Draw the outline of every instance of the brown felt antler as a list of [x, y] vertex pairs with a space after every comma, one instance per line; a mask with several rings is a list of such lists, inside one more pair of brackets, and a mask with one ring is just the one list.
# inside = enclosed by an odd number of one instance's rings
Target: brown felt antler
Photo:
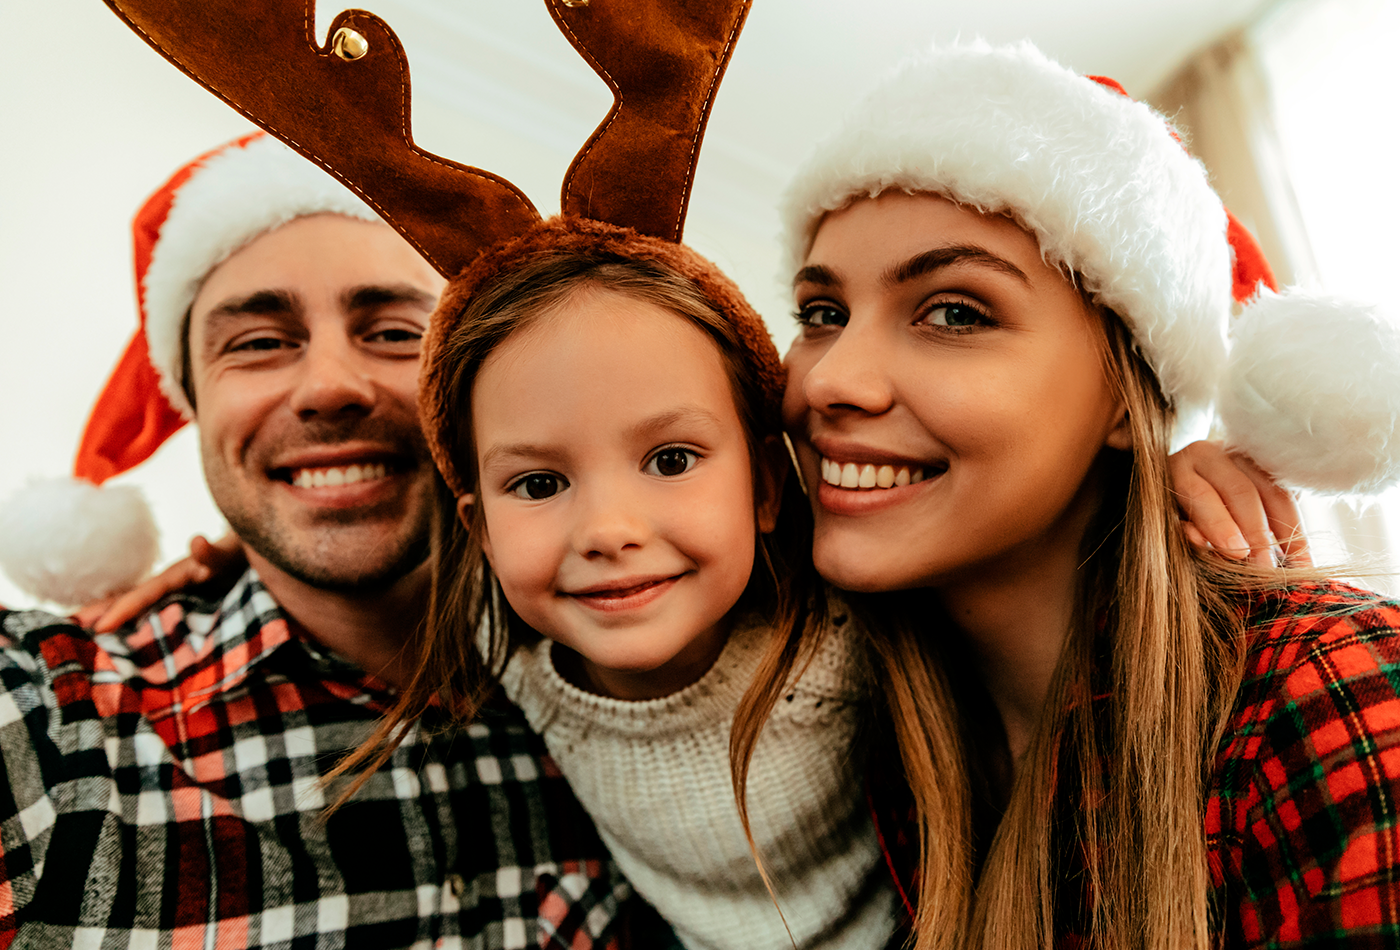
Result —
[[717, 90], [748, 12], [749, 0], [693, 0], [677, 2], [598, 0], [582, 5], [548, 0], [550, 10], [561, 30], [614, 92], [615, 102], [611, 111], [576, 157], [565, 178], [560, 199], [562, 212], [631, 227], [642, 233], [672, 241], [681, 237], [702, 136]]
[[[346, 10], [331, 23], [327, 47], [314, 42], [315, 0], [104, 0], [128, 25], [169, 61], [263, 128], [332, 173], [376, 209], [446, 277], [456, 276], [484, 249], [525, 232], [541, 218], [519, 189], [496, 175], [435, 156], [417, 147], [411, 138], [409, 65], [399, 40], [383, 19], [362, 10]], [[751, 0], [546, 0], [558, 25], [614, 91], [615, 106], [575, 159], [563, 184], [563, 212], [593, 218], [673, 241], [680, 239], [704, 122]]]

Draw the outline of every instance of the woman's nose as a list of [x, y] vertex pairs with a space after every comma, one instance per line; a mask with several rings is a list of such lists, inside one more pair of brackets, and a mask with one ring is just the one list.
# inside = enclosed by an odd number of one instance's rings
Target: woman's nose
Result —
[[878, 415], [893, 406], [893, 392], [888, 373], [892, 355], [878, 327], [857, 325], [844, 327], [807, 371], [802, 382], [804, 394], [809, 405], [815, 410], [825, 413], [852, 411]]

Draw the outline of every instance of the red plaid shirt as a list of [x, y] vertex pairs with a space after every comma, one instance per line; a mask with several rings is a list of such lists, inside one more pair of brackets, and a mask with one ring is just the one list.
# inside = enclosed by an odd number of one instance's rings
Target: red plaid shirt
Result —
[[320, 778], [369, 733], [390, 698], [383, 684], [293, 633], [269, 594], [249, 571], [219, 603], [184, 595], [123, 636], [93, 636], [42, 612], [0, 613], [0, 947], [176, 948], [600, 947], [613, 945], [618, 909], [631, 896], [580, 806], [518, 711], [501, 701], [463, 730], [422, 722], [352, 801], [325, 819], [321, 813], [337, 791], [324, 789]]
[[[1245, 677], [1213, 765], [1204, 825], [1212, 884], [1213, 923], [1222, 947], [1400, 947], [1400, 605], [1343, 584], [1322, 584], [1264, 592], [1245, 605], [1250, 640]], [[908, 797], [874, 783], [872, 804], [895, 878], [910, 884], [917, 861]], [[1075, 922], [1062, 920], [1056, 946], [1082, 946]], [[905, 910], [912, 915], [912, 888]]]

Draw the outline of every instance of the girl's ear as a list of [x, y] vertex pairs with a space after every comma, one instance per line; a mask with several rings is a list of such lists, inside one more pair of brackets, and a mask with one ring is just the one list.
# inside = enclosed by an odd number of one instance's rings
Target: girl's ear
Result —
[[1106, 436], [1105, 446], [1124, 451], [1131, 451], [1133, 447], [1133, 440], [1131, 426], [1126, 406], [1120, 405], [1118, 409], [1118, 416], [1115, 423]]
[[755, 508], [757, 525], [760, 532], [766, 534], [774, 531], [781, 504], [783, 489], [792, 464], [785, 440], [778, 436], [769, 436], [764, 439], [758, 465], [758, 478], [755, 487]]
[[[472, 522], [473, 508], [475, 504], [475, 495], [471, 493], [465, 493], [457, 497], [456, 504], [457, 517], [469, 534], [472, 529]], [[483, 552], [489, 561], [491, 555], [489, 537], [484, 530], [480, 540]]]

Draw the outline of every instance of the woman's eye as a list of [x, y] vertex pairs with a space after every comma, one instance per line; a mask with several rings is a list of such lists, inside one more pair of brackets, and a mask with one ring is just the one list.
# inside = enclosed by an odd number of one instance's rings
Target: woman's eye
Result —
[[547, 473], [533, 473], [523, 477], [511, 485], [508, 490], [512, 494], [525, 500], [541, 500], [554, 496], [567, 487], [567, 482], [559, 476]]
[[666, 477], [673, 477], [683, 474], [691, 469], [698, 460], [698, 455], [694, 451], [678, 448], [668, 448], [655, 453], [647, 463], [645, 470], [648, 474]]
[[813, 303], [801, 307], [796, 315], [797, 321], [804, 326], [811, 327], [846, 326], [849, 318], [843, 311], [829, 304], [823, 303]]
[[937, 305], [929, 310], [925, 318], [925, 322], [931, 325], [955, 328], [976, 326], [988, 322], [986, 315], [979, 310], [965, 304], [950, 303]]

